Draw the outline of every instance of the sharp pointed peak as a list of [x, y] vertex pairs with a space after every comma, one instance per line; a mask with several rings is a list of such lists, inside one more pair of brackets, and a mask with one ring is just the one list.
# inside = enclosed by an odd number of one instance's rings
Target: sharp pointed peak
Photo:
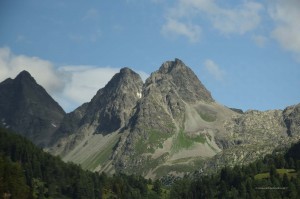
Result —
[[167, 61], [162, 64], [159, 70], [160, 72], [164, 73], [168, 73], [172, 71], [172, 70], [176, 68], [180, 68], [184, 69], [184, 68], [188, 69], [188, 68], [184, 63], [183, 61], [177, 58], [176, 57], [174, 61]]
[[116, 74], [119, 76], [127, 76], [130, 75], [128, 76], [135, 75], [133, 76], [138, 76], [140, 75], [128, 67], [124, 67], [122, 68], [121, 68], [119, 73]]
[[135, 72], [133, 70], [128, 67], [124, 67], [120, 69], [120, 73], [130, 73]]
[[15, 79], [29, 79], [34, 80], [34, 79], [28, 71], [24, 70], [22, 71], [17, 75]]
[[17, 76], [28, 76], [32, 77], [30, 73], [28, 71], [24, 70], [20, 72]]

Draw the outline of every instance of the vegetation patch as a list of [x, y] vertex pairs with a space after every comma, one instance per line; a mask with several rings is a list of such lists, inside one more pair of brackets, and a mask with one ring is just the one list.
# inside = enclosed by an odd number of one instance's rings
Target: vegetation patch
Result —
[[155, 172], [157, 176], [165, 176], [169, 174], [170, 172], [187, 173], [188, 173], [193, 170], [197, 170], [196, 169], [193, 164], [177, 164], [173, 165], [165, 165], [161, 166], [157, 169], [156, 170]]
[[201, 143], [205, 143], [206, 141], [206, 139], [204, 135], [199, 135], [192, 137], [187, 136], [185, 132], [182, 130], [180, 130], [177, 136], [174, 138], [173, 143], [171, 150], [174, 154], [175, 153], [183, 149], [188, 149], [193, 147], [195, 143], [196, 142]]
[[198, 112], [198, 113], [203, 120], [207, 122], [212, 122], [216, 121], [217, 118], [215, 114], [204, 112]]
[[171, 134], [167, 133], [165, 133], [155, 130], [149, 130], [148, 133], [148, 138], [144, 139], [145, 138], [140, 138], [135, 145], [135, 150], [137, 154], [150, 153], [154, 153], [157, 148], [163, 148], [163, 145], [164, 141], [170, 137], [171, 137]]
[[[298, 176], [297, 175], [297, 174], [295, 170], [296, 169], [276, 169], [276, 172], [280, 175], [278, 176], [283, 177], [283, 176], [285, 173], [288, 177], [289, 178]], [[255, 179], [258, 180], [265, 179], [269, 179], [270, 177], [270, 173], [268, 172], [264, 172], [266, 173], [260, 173], [254, 176]]]
[[118, 139], [115, 139], [111, 141], [111, 142], [107, 144], [107, 147], [106, 147], [98, 153], [90, 158], [89, 157], [86, 161], [85, 160], [81, 166], [85, 169], [92, 170], [94, 170], [97, 166], [102, 164], [109, 160], [111, 153], [112, 155], [113, 149], [118, 141]]

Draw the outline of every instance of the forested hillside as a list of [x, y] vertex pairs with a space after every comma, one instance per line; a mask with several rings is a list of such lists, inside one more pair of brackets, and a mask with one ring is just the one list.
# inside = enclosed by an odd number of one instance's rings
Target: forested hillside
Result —
[[278, 198], [290, 198], [295, 199], [300, 198], [300, 142], [291, 147], [286, 154], [279, 154], [267, 155], [262, 159], [243, 167], [239, 166], [232, 168], [225, 167], [217, 174], [210, 176], [203, 176], [193, 180], [189, 177], [186, 177], [175, 182], [172, 186], [170, 193], [170, 198], [174, 199], [195, 198], [234, 198], [238, 199], [243, 198], [254, 198], [252, 199], [265, 198], [271, 199]]
[[278, 154], [268, 155], [261, 159], [247, 166], [237, 166], [233, 168], [225, 167], [219, 173], [209, 176], [201, 174], [192, 176], [190, 175], [176, 181], [170, 186], [166, 188], [159, 180], [153, 182], [138, 176], [129, 176], [121, 174], [112, 176], [108, 176], [104, 173], [100, 174], [82, 170], [80, 166], [70, 163], [65, 163], [58, 157], [54, 157], [38, 148], [33, 144], [22, 137], [4, 129], [0, 129], [0, 198], [23, 199], [62, 198], [83, 199], [104, 198], [181, 198], [271, 198], [300, 198], [300, 142], [291, 147], [285, 154]]
[[46, 153], [24, 138], [4, 129], [0, 129], [0, 198], [23, 199], [34, 199], [51, 198], [55, 199], [60, 198], [84, 199], [103, 198], [158, 198], [157, 193], [148, 187], [150, 182], [141, 177], [135, 176], [127, 176], [120, 174], [109, 177], [104, 174], [98, 174], [83, 170], [77, 165], [70, 163], [64, 163], [60, 158], [51, 156], [50, 154]]

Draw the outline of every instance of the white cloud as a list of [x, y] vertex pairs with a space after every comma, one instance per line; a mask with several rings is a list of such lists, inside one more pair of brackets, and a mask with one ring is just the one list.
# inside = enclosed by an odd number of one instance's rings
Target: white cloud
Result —
[[193, 43], [198, 41], [200, 37], [201, 33], [201, 27], [197, 25], [190, 24], [186, 24], [173, 19], [169, 19], [166, 24], [162, 27], [162, 32], [166, 37], [170, 36], [173, 37], [180, 36], [184, 36], [188, 38], [190, 42], [192, 42]]
[[[49, 93], [67, 112], [73, 110], [83, 103], [91, 100], [98, 90], [106, 85], [113, 75], [119, 72], [120, 68], [92, 66], [62, 66], [54, 67], [54, 64], [49, 61], [37, 57], [33, 57], [22, 55], [14, 55], [9, 48], [0, 48], [0, 82], [9, 77], [13, 78], [21, 72], [21, 71], [26, 70], [34, 77], [38, 84], [42, 85]], [[137, 72], [140, 74], [144, 81], [149, 75], [142, 71]]]
[[[180, 34], [188, 37], [191, 41], [192, 35], [190, 32], [191, 28], [182, 28], [187, 26], [192, 27], [198, 27], [196, 28], [201, 31], [199, 22], [206, 20], [211, 21], [212, 26], [223, 34], [244, 34], [255, 29], [259, 25], [261, 21], [260, 12], [263, 8], [262, 4], [252, 1], [242, 1], [242, 3], [226, 8], [219, 5], [217, 3], [215, 0], [178, 0], [175, 6], [169, 9], [166, 16], [166, 24], [162, 28], [164, 33], [166, 32], [165, 29], [172, 31], [177, 29]], [[176, 26], [176, 22], [181, 21], [181, 23]], [[197, 41], [200, 37], [196, 37]]]
[[0, 48], [0, 82], [9, 77], [14, 78], [17, 74], [24, 70], [26, 70], [30, 72], [32, 76], [34, 76], [37, 82], [42, 85], [48, 92], [52, 93], [59, 92], [63, 90], [64, 84], [63, 80], [61, 79], [61, 75], [57, 70], [56, 72], [54, 66], [50, 61], [43, 60], [37, 57], [30, 57], [22, 55], [15, 55], [11, 52], [9, 48]]
[[209, 59], [204, 62], [205, 71], [206, 70], [212, 77], [213, 75], [213, 78], [219, 81], [223, 80], [225, 73], [223, 70], [221, 70], [219, 66], [212, 60]]
[[283, 48], [287, 50], [295, 53], [300, 55], [300, 27], [299, 23], [300, 15], [300, 0], [276, 0], [271, 2], [269, 9], [269, 13], [271, 17], [274, 21], [276, 25], [275, 29], [272, 32], [272, 37], [278, 41]]
[[255, 2], [245, 1], [244, 3], [238, 6], [231, 9], [226, 9], [219, 7], [215, 6], [217, 7], [213, 13], [208, 17], [211, 18], [214, 27], [220, 31], [225, 34], [229, 34], [234, 33], [243, 34], [254, 29], [260, 24], [261, 18], [259, 14], [263, 7], [261, 4]]
[[97, 90], [105, 86], [107, 82], [111, 79], [113, 75], [119, 72], [119, 68], [101, 67], [101, 68], [93, 66], [64, 66], [58, 69], [65, 74], [69, 74], [70, 78], [68, 82], [66, 82], [65, 87], [63, 94], [68, 98], [78, 104], [90, 101], [92, 97], [96, 94]]

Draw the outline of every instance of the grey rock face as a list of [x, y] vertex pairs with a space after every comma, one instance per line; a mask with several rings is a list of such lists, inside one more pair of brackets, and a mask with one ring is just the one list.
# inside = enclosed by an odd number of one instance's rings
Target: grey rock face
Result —
[[185, 102], [192, 103], [198, 101], [212, 102], [214, 101], [210, 93], [204, 86], [197, 77], [192, 70], [188, 67], [179, 59], [175, 59], [175, 61], [168, 61], [162, 64], [162, 65], [158, 71], [151, 74], [151, 77], [146, 80], [146, 87], [153, 85], [159, 88], [163, 92], [161, 93], [167, 94], [166, 92], [176, 92]]
[[192, 70], [188, 67], [179, 59], [175, 59], [175, 61], [168, 61], [162, 64], [159, 70], [151, 74], [143, 86], [142, 99], [138, 102], [136, 112], [130, 120], [125, 133], [115, 152], [114, 158], [117, 170], [136, 171], [141, 171], [147, 161], [151, 164], [158, 164], [164, 162], [163, 159], [166, 158], [163, 153], [159, 158], [161, 160], [151, 160], [150, 156], [142, 156], [141, 153], [153, 153], [157, 147], [162, 146], [166, 139], [173, 136], [179, 131], [185, 129], [186, 105], [189, 104], [194, 104], [198, 102], [212, 103], [214, 101], [210, 93], [202, 84]]
[[[62, 138], [61, 143], [55, 144], [59, 146], [63, 144], [65, 148], [60, 150], [64, 154], [71, 150], [89, 135], [94, 134], [101, 134], [105, 136], [114, 132], [119, 131], [123, 128], [131, 117], [133, 113], [138, 100], [141, 98], [141, 93], [143, 82], [139, 75], [130, 69], [128, 68], [122, 68], [107, 84], [104, 88], [100, 89], [90, 102], [83, 105], [74, 111], [68, 114], [64, 119], [60, 129], [56, 133], [56, 138]], [[67, 136], [71, 136], [68, 139]]]
[[120, 72], [113, 77], [104, 88], [99, 90], [88, 105], [86, 109], [85, 115], [80, 123], [87, 124], [97, 126], [94, 133], [108, 134], [117, 130], [124, 126], [131, 116], [133, 109], [136, 105], [141, 96], [141, 92], [143, 83], [139, 75], [128, 68], [122, 68]]
[[271, 152], [277, 147], [286, 146], [299, 138], [299, 105], [289, 107], [285, 110], [262, 111], [251, 111], [243, 112], [236, 109], [232, 110], [215, 102], [211, 95], [194, 74], [182, 61], [177, 59], [173, 61], [167, 61], [143, 83], [137, 74], [126, 68], [122, 69], [104, 88], [99, 90], [93, 99], [66, 116], [59, 132], [68, 136], [60, 143], [65, 149], [57, 154], [65, 154], [65, 160], [82, 164], [86, 168], [99, 171], [134, 173], [150, 177], [155, 177], [171, 173], [182, 176], [183, 171], [191, 171], [201, 168], [206, 172], [219, 168], [225, 165], [246, 164]]
[[[200, 168], [205, 172], [217, 169], [225, 165], [246, 164], [271, 152], [278, 147], [285, 147], [300, 138], [300, 104], [288, 107], [283, 111], [279, 110], [263, 111], [249, 111], [243, 112], [237, 109], [230, 109], [215, 102], [210, 93], [198, 79], [191, 69], [178, 59], [174, 61], [167, 61], [143, 83], [139, 75], [128, 68], [124, 68], [110, 80], [105, 87], [99, 90], [90, 102], [84, 104], [72, 112], [64, 116], [64, 112], [55, 111], [57, 107], [36, 85], [35, 81], [25, 73], [14, 80], [9, 79], [0, 84], [0, 113], [2, 124], [17, 126], [22, 123], [22, 128], [32, 128], [26, 136], [44, 143], [45, 139], [52, 138], [53, 142], [49, 151], [57, 155], [61, 155], [65, 161], [72, 161], [81, 165], [86, 169], [109, 172], [120, 172], [140, 174], [149, 177], [158, 177], [172, 173], [178, 176], [182, 175], [186, 172], [191, 172]], [[41, 137], [33, 132], [42, 132]], [[49, 115], [54, 123], [49, 123]], [[50, 105], [50, 110], [44, 109]], [[46, 124], [50, 124], [49, 130]], [[11, 100], [3, 100], [7, 98]]]
[[216, 136], [216, 142], [223, 151], [206, 162], [203, 169], [209, 172], [214, 171], [225, 166], [233, 166], [237, 164], [247, 165], [259, 158], [261, 158], [267, 154], [271, 154], [276, 149], [280, 149], [288, 147], [293, 143], [298, 141], [300, 138], [299, 130], [300, 122], [299, 104], [293, 106], [287, 107], [284, 111], [280, 110], [260, 111], [248, 111], [240, 115], [236, 115], [228, 119], [224, 124], [225, 133]]
[[298, 104], [296, 105], [287, 107], [284, 111], [283, 113], [284, 119], [284, 121], [286, 125], [287, 129], [287, 133], [291, 136], [299, 136], [300, 134], [300, 104]]
[[52, 135], [58, 128], [65, 114], [64, 110], [60, 107], [58, 103], [54, 101], [52, 97], [47, 93], [45, 89], [38, 85], [31, 75], [27, 71], [23, 71], [14, 79], [8, 79], [1, 83], [0, 84], [0, 117], [2, 125], [15, 131], [28, 138], [36, 144], [44, 147], [48, 145], [51, 140]]

